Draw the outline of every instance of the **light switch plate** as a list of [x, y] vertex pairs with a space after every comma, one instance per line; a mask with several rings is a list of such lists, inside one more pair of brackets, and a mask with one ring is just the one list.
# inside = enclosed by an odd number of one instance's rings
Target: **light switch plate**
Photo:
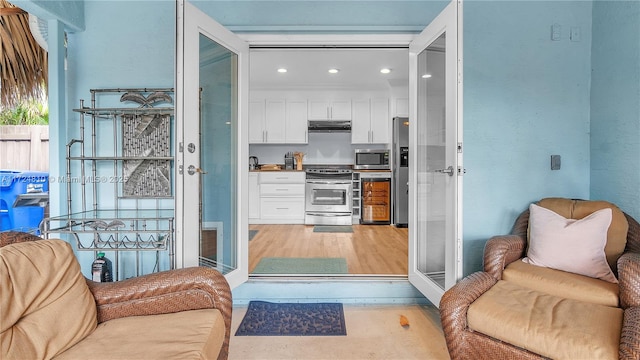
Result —
[[561, 156], [559, 155], [551, 155], [551, 170], [560, 170], [561, 166]]

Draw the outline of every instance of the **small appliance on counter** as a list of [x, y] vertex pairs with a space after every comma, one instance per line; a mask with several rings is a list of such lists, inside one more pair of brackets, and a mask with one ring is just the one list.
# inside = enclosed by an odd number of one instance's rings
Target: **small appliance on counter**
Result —
[[294, 156], [293, 152], [287, 152], [284, 157], [285, 170], [294, 170]]
[[257, 170], [259, 165], [259, 162], [258, 157], [254, 156], [250, 156], [249, 159], [249, 170]]

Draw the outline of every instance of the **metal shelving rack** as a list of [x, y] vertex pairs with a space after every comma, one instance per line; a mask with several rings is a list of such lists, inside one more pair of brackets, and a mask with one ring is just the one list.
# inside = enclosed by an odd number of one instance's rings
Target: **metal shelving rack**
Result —
[[[160, 254], [168, 251], [169, 269], [175, 268], [174, 210], [161, 208], [162, 199], [173, 199], [173, 193], [171, 177], [173, 162], [171, 139], [171, 125], [174, 112], [172, 96], [175, 90], [169, 88], [119, 88], [115, 89], [91, 89], [91, 103], [88, 108], [80, 99], [80, 107], [72, 111], [79, 113], [79, 138], [70, 139], [66, 147], [66, 178], [58, 179], [67, 183], [67, 215], [44, 218], [41, 231], [46, 239], [52, 234], [70, 234], [75, 238], [77, 251], [108, 251], [114, 253], [114, 279], [121, 280], [119, 253], [123, 251], [135, 251], [135, 277], [141, 274], [141, 258], [143, 252], [155, 252], [155, 264], [152, 271], [160, 271]], [[113, 194], [113, 198], [105, 200], [101, 193]], [[101, 107], [98, 102], [117, 105]], [[80, 195], [80, 205], [74, 203]]]

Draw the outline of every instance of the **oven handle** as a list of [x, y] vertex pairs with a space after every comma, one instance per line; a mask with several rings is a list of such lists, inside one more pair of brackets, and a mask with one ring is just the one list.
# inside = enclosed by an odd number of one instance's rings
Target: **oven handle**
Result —
[[311, 212], [306, 212], [306, 215], [312, 216], [327, 217], [335, 217], [352, 216], [352, 213], [339, 212], [337, 213], [321, 212], [323, 213]]
[[352, 181], [345, 180], [343, 181], [334, 181], [310, 180], [306, 180], [306, 183], [311, 184], [327, 184], [331, 185], [336, 184], [352, 184]]

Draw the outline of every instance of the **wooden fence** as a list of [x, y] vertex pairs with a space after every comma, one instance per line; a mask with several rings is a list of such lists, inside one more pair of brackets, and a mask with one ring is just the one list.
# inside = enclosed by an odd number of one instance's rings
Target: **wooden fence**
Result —
[[0, 169], [5, 170], [14, 170], [49, 171], [49, 129], [48, 125], [2, 125], [0, 128]]

